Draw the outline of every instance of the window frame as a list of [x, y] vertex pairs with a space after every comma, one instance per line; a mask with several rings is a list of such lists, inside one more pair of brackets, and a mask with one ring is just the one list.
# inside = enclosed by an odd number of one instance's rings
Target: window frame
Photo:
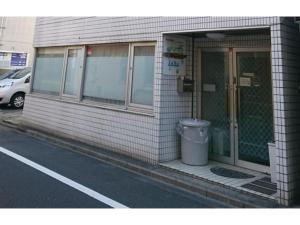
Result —
[[[76, 99], [80, 102], [81, 96], [82, 82], [84, 70], [83, 70], [85, 63], [85, 46], [72, 46], [70, 47], [65, 47], [64, 58], [63, 73], [61, 79], [60, 94], [60, 98], [72, 99]], [[74, 95], [65, 94], [64, 92], [66, 79], [66, 75], [68, 63], [68, 56], [69, 50], [77, 50], [80, 49], [82, 55], [79, 67], [80, 68], [79, 83], [77, 84], [78, 86], [78, 93], [77, 93]]]
[[[126, 110], [127, 108], [127, 90], [129, 65], [130, 57], [130, 47], [131, 43], [125, 42], [124, 43], [120, 42], [121, 43], [112, 43], [92, 44], [88, 44], [84, 46], [85, 48], [83, 66], [83, 70], [82, 68], [83, 73], [81, 81], [80, 96], [80, 97], [79, 101], [85, 103], [85, 104], [96, 105], [107, 107], [114, 107], [117, 109], [121, 109]], [[83, 92], [84, 88], [84, 84], [86, 76], [86, 72], [85, 74], [86, 69], [87, 55], [87, 51], [88, 47], [92, 47], [103, 46], [110, 46], [127, 45], [128, 50], [126, 51], [128, 52], [127, 56], [128, 58], [125, 82], [124, 99], [124, 104], [116, 104], [97, 100], [96, 96], [94, 101], [92, 98], [84, 98]]]
[[[149, 111], [149, 110], [153, 110], [154, 104], [154, 85], [156, 58], [155, 56], [156, 52], [156, 43], [154, 42], [142, 42], [138, 43], [131, 43], [129, 52], [130, 56], [128, 73], [128, 77], [127, 94], [127, 108], [136, 110], [141, 109]], [[132, 93], [133, 75], [134, 69], [133, 71], [134, 61], [134, 53], [135, 47], [143, 47], [152, 46], [154, 47], [154, 66], [153, 64], [154, 70], [153, 79], [152, 88], [153, 86], [152, 95], [152, 105], [149, 105], [134, 103], [130, 100], [132, 100]]]
[[49, 48], [49, 49], [58, 48], [62, 48], [64, 53], [63, 60], [63, 64], [61, 73], [61, 77], [65, 76], [64, 75], [65, 57], [65, 52], [66, 46], [53, 46], [49, 47], [36, 47], [34, 50], [34, 59], [32, 67], [31, 77], [30, 84], [30, 94], [36, 94], [41, 96], [45, 96], [49, 97], [50, 96], [54, 99], [61, 99], [61, 80], [59, 86], [59, 90], [58, 94], [54, 94], [54, 92], [44, 91], [34, 90], [34, 88], [33, 87], [36, 74], [36, 64], [38, 53], [40, 49], [44, 49]]
[[[149, 41], [147, 42], [134, 42], [114, 43], [92, 44], [69, 46], [39, 47], [35, 48], [34, 56], [34, 60], [32, 68], [32, 76], [30, 89], [30, 93], [36, 95], [50, 99], [61, 100], [71, 102], [75, 102], [79, 104], [92, 106], [95, 107], [106, 108], [108, 107], [117, 110], [132, 112], [139, 112], [145, 114], [153, 114], [154, 102], [154, 84], [156, 71], [157, 49], [156, 50], [157, 43], [154, 41]], [[86, 74], [85, 74], [87, 58], [87, 47], [94, 47], [104, 45], [122, 45], [127, 43], [128, 47], [128, 58], [126, 75], [125, 88], [125, 101], [122, 105], [111, 103], [103, 102], [95, 100], [88, 99], [84, 99], [83, 95], [83, 91], [85, 79]], [[64, 50], [63, 65], [60, 82], [60, 86], [58, 96], [50, 93], [35, 91], [33, 88], [34, 78], [35, 80], [36, 61], [39, 49], [43, 49], [46, 48], [61, 48]], [[153, 88], [152, 95], [152, 105], [139, 104], [131, 102], [132, 95], [132, 91], [133, 77], [134, 53], [135, 47], [142, 47], [145, 46], [154, 46], [154, 68], [152, 88]], [[82, 56], [80, 68], [80, 79], [78, 92], [76, 95], [72, 95], [64, 94], [64, 87], [66, 80], [66, 76], [68, 60], [68, 56], [69, 50], [73, 49], [81, 49], [83, 55]]]
[[36, 60], [38, 49], [39, 48], [34, 48], [33, 54], [33, 58], [32, 71], [30, 83], [30, 86], [29, 93], [32, 94], [36, 92], [33, 92], [33, 83], [35, 78], [35, 74]]

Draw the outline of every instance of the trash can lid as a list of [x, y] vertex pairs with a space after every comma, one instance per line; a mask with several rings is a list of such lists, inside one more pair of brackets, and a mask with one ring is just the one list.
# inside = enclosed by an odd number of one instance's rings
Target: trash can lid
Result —
[[210, 125], [210, 122], [205, 120], [201, 120], [188, 118], [189, 119], [184, 119], [180, 120], [180, 123], [183, 125], [193, 127], [206, 127]]

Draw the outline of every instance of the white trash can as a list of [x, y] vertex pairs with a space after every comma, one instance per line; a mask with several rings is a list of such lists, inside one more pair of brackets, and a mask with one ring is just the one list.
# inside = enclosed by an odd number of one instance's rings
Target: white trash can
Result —
[[184, 119], [179, 121], [176, 128], [177, 132], [181, 135], [181, 150], [182, 162], [189, 165], [207, 165], [208, 161], [208, 130], [210, 125], [209, 121], [193, 119]]

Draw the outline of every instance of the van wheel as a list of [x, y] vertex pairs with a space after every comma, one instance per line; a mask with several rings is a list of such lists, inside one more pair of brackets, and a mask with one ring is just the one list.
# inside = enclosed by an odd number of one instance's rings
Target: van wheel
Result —
[[10, 103], [14, 108], [19, 109], [23, 108], [24, 105], [25, 95], [21, 93], [18, 93], [14, 95], [13, 96], [11, 99]]

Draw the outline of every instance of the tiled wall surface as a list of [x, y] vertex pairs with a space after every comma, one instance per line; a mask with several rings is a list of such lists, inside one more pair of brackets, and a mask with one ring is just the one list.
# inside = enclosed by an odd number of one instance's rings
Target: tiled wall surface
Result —
[[[160, 115], [165, 117], [160, 118], [160, 140], [159, 158], [160, 162], [173, 160], [178, 158], [180, 154], [179, 141], [175, 131], [176, 124], [181, 118], [191, 117], [192, 107], [192, 100], [191, 93], [178, 94], [176, 88], [176, 81], [174, 77], [163, 74], [164, 82], [167, 82], [167, 85], [162, 85], [160, 90], [166, 90], [161, 93], [160, 98], [161, 100]], [[200, 57], [198, 54], [198, 49], [205, 48], [224, 48], [228, 47], [243, 48], [270, 48], [271, 44], [270, 37], [269, 35], [256, 34], [252, 35], [246, 34], [242, 36], [228, 36], [223, 40], [216, 41], [205, 38], [195, 38], [194, 43], [194, 77], [196, 81], [195, 86], [200, 86], [200, 83], [198, 79], [199, 72]], [[186, 76], [191, 79], [192, 76], [192, 55], [191, 51], [192, 41], [190, 37], [188, 37], [177, 35], [167, 34], [168, 37], [178, 37], [185, 38], [187, 43], [187, 55]], [[194, 117], [198, 117], [197, 108], [201, 99], [197, 95], [197, 90], [195, 90], [194, 97]]]
[[278, 23], [279, 19], [278, 17], [197, 17], [87, 17], [83, 18], [69, 17], [42, 17], [37, 20], [35, 37], [34, 42], [34, 47], [49, 46], [56, 46], [95, 43], [115, 42], [124, 41], [158, 40], [162, 32], [168, 32], [188, 30], [211, 29], [220, 29], [259, 26], [267, 26]]
[[290, 204], [299, 199], [300, 171], [299, 160], [300, 162], [300, 88], [300, 37], [299, 26], [295, 24], [293, 18], [281, 18], [281, 23], [275, 26], [271, 27], [272, 41], [272, 59], [273, 81], [275, 116], [275, 133], [276, 145], [278, 152], [277, 168], [279, 173], [278, 181], [279, 187], [278, 186], [280, 202], [285, 205]]
[[[45, 127], [63, 132], [74, 137], [127, 154], [154, 163], [175, 159], [179, 157], [178, 139], [174, 130], [176, 124], [179, 119], [191, 116], [191, 94], [178, 94], [176, 90], [176, 77], [162, 74], [163, 33], [181, 31], [203, 31], [211, 29], [222, 29], [260, 27], [270, 27], [271, 33], [272, 67], [276, 145], [279, 150], [278, 167], [280, 174], [279, 179], [280, 199], [282, 204], [289, 204], [297, 192], [296, 189], [299, 185], [299, 167], [297, 161], [300, 157], [298, 148], [299, 144], [298, 140], [300, 127], [299, 106], [299, 94], [297, 90], [299, 83], [299, 35], [297, 28], [290, 19], [281, 19], [277, 17], [149, 17], [88, 17], [84, 18], [68, 17], [43, 17], [37, 19], [36, 32], [34, 43], [34, 47], [58, 46], [120, 42], [151, 41], [157, 41], [154, 86], [154, 104], [152, 116], [133, 114], [119, 111], [80, 105], [73, 103], [64, 103], [58, 100], [50, 100], [31, 95], [27, 96], [24, 111], [24, 117], [28, 120]], [[243, 46], [253, 46], [253, 40], [247, 40], [243, 42], [236, 42], [236, 40], [228, 40], [227, 44], [233, 41]], [[188, 54], [187, 75], [191, 77], [191, 65], [190, 54]], [[192, 47], [189, 37], [187, 39], [189, 53]], [[266, 39], [260, 45], [270, 44], [270, 39]], [[201, 46], [202, 42], [200, 38], [196, 42], [197, 46]], [[216, 43], [205, 43], [214, 46]], [[225, 46], [226, 48], [226, 43], [217, 43]]]
[[[32, 62], [34, 49], [33, 49], [32, 45], [34, 33], [35, 26], [35, 22], [36, 18], [34, 17], [19, 17], [21, 16], [15, 17], [12, 16], [8, 17], [0, 17], [0, 21], [1, 25], [0, 30], [0, 42], [1, 40], [0, 49], [1, 51], [16, 52], [24, 52], [28, 53], [28, 66], [32, 66]], [[2, 59], [1, 60], [3, 63]]]
[[157, 119], [151, 116], [145, 116], [105, 109], [102, 109], [70, 103], [30, 96], [26, 96], [26, 102], [23, 115], [29, 121], [43, 128], [48, 128], [75, 139], [94, 145], [121, 152], [127, 155], [146, 161], [153, 162], [157, 162], [157, 154], [158, 138]]

